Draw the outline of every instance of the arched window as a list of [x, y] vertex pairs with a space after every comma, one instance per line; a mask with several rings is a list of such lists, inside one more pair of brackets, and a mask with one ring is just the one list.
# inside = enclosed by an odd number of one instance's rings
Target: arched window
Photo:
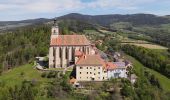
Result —
[[68, 59], [68, 49], [67, 46], [65, 51], [66, 53], [66, 57], [64, 58]]
[[60, 46], [59, 51], [59, 56], [61, 59], [62, 55], [62, 48]]
[[56, 34], [56, 30], [53, 30], [53, 33]]

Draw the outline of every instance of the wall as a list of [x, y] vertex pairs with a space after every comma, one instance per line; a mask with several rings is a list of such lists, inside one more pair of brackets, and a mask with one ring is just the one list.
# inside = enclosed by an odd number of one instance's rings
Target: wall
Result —
[[[76, 66], [76, 77], [77, 81], [92, 81], [92, 77], [94, 77], [94, 81], [101, 81], [103, 78], [103, 72], [102, 65], [100, 66]], [[80, 73], [81, 71], [81, 75]]]

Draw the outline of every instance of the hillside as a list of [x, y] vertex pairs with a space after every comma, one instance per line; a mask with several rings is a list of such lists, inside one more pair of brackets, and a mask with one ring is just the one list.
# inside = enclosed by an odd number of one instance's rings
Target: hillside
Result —
[[[162, 24], [166, 24], [170, 23], [170, 19], [167, 14], [167, 16], [158, 16], [150, 14], [136, 14], [122, 15], [118, 14], [100, 15], [85, 15], [76, 13], [73, 13], [58, 17], [55, 18], [59, 21], [62, 20], [74, 20], [83, 22], [88, 23], [94, 25], [104, 26], [110, 28], [112, 24], [122, 22], [124, 22], [132, 24], [133, 28], [135, 26], [146, 26], [144, 25], [153, 26], [157, 26]], [[49, 22], [53, 20], [53, 19], [40, 18], [38, 19], [34, 19], [18, 21], [0, 21], [0, 28], [1, 30], [6, 29], [14, 28], [27, 25], [39, 24]]]
[[40, 24], [45, 23], [50, 21], [52, 19], [39, 18], [37, 19], [32, 19], [17, 21], [0, 21], [0, 32], [8, 30], [14, 29], [18, 27], [21, 27], [31, 25]]
[[[81, 30], [78, 31], [82, 31], [82, 25], [83, 27], [83, 29], [88, 29], [84, 26], [90, 26], [94, 29], [103, 28], [107, 30], [113, 31], [117, 31], [128, 34], [128, 37], [132, 38], [137, 39], [145, 40], [160, 44], [166, 46], [170, 47], [170, 33], [169, 29], [170, 25], [169, 26], [170, 20], [170, 18], [166, 16], [158, 16], [150, 14], [140, 14], [122, 15], [118, 14], [106, 15], [93, 15], [95, 16], [89, 15], [85, 15], [74, 13], [70, 13], [72, 14], [65, 15], [57, 18], [58, 21], [65, 21], [68, 23], [65, 23], [68, 27], [70, 29], [77, 32], [78, 29], [81, 29]], [[140, 37], [141, 33], [143, 35], [147, 35], [144, 37]], [[147, 38], [148, 36], [152, 38]]]
[[88, 22], [92, 24], [98, 24], [102, 26], [111, 26], [109, 25], [117, 22], [126, 22], [133, 23], [131, 24], [135, 26], [146, 25], [158, 25], [163, 24], [170, 23], [170, 20], [167, 18], [159, 16], [148, 14], [140, 14], [124, 15], [117, 14], [103, 15], [93, 15], [95, 16], [89, 15], [85, 15], [74, 13], [70, 13], [72, 14], [65, 15], [57, 18], [60, 19], [65, 19], [65, 20], [67, 19], [82, 20], [86, 22]]

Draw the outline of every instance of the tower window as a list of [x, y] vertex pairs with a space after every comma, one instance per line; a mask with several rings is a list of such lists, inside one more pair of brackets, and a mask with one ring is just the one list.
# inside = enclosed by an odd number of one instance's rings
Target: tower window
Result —
[[54, 30], [53, 32], [55, 35], [56, 31], [56, 30]]

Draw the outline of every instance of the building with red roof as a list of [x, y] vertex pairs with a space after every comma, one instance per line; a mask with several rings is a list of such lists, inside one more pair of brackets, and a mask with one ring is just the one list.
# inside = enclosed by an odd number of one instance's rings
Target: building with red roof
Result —
[[71, 65], [71, 64], [75, 64], [75, 56], [79, 56], [81, 55], [80, 52], [81, 52], [85, 54], [90, 54], [90, 41], [84, 36], [86, 35], [63, 35], [59, 34], [59, 28], [57, 24], [56, 25], [56, 21], [52, 27], [51, 32], [50, 46], [49, 51], [49, 68], [56, 68], [67, 67]]
[[78, 59], [78, 61], [76, 63], [76, 79], [79, 81], [101, 81], [107, 78], [106, 76], [107, 74], [108, 73], [104, 72], [104, 70], [106, 66], [106, 64], [104, 60], [102, 59], [101, 59], [100, 55], [94, 54], [92, 55], [84, 55]]
[[75, 65], [76, 67], [76, 78], [69, 81], [72, 83], [74, 83], [78, 81], [101, 81], [106, 80], [111, 78], [115, 78], [122, 77], [126, 78], [126, 70], [125, 63], [121, 62], [117, 62], [115, 63], [111, 62], [107, 62], [105, 58], [104, 60], [101, 56], [101, 54], [94, 44], [93, 46], [90, 42], [85, 36], [86, 35], [60, 35], [59, 32], [59, 28], [57, 24], [55, 22], [51, 30], [51, 36], [49, 52], [49, 68], [59, 68], [63, 67], [65, 68], [71, 65]]

